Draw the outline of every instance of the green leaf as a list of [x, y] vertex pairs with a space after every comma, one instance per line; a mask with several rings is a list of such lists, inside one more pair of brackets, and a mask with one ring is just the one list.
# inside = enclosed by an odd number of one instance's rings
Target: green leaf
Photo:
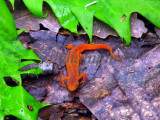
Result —
[[[22, 120], [36, 120], [37, 118], [38, 113], [39, 109], [47, 105], [48, 104], [44, 104], [40, 103], [35, 99], [28, 93], [25, 90], [22, 86], [11, 87], [7, 85], [6, 84], [4, 81], [1, 81], [0, 91], [0, 120], [1, 120], [2, 117], [3, 119], [5, 115], [12, 115]], [[28, 106], [32, 106], [33, 108], [33, 110], [29, 110], [28, 107]], [[0, 80], [3, 80], [2, 76], [1, 78], [0, 76]]]
[[[0, 11], [4, 11], [0, 13], [0, 67], [0, 72], [2, 77], [6, 77], [10, 76], [11, 77], [20, 83], [21, 86], [21, 76], [19, 75], [27, 73], [38, 74], [42, 71], [41, 70], [40, 68], [27, 71], [19, 71], [19, 69], [29, 64], [37, 63], [35, 61], [35, 60], [40, 61], [40, 60], [37, 56], [32, 50], [28, 50], [24, 47], [23, 46], [17, 38], [18, 35], [15, 26], [15, 24], [11, 15], [4, 1], [5, 0], [0, 0]], [[28, 61], [25, 61], [21, 62], [22, 59]]]
[[19, 29], [21, 30], [17, 30], [17, 34], [19, 35], [23, 32], [28, 31], [25, 29]]
[[[49, 104], [41, 104], [28, 93], [25, 90], [22, 86], [21, 75], [22, 74], [30, 73], [34, 74], [38, 74], [42, 71], [40, 68], [28, 70], [26, 71], [19, 71], [19, 69], [29, 64], [36, 63], [35, 61], [40, 61], [40, 60], [37, 56], [32, 50], [28, 50], [22, 45], [18, 39], [17, 40], [18, 35], [13, 18], [6, 5], [4, 1], [5, 0], [0, 0], [0, 12], [1, 10], [0, 19], [0, 120], [3, 120], [6, 115], [13, 115], [23, 120], [36, 120], [39, 109]], [[19, 82], [19, 85], [15, 87], [11, 87], [5, 84], [4, 77], [10, 77]], [[27, 108], [27, 105], [32, 106], [34, 110], [32, 111]]]
[[14, 0], [10, 0], [10, 2], [14, 10]]
[[[23, 0], [25, 4], [32, 13], [37, 16], [42, 16], [42, 9], [43, 1], [47, 2], [51, 7], [56, 16], [63, 27], [68, 29], [73, 32], [77, 33], [77, 28], [78, 22], [80, 23], [89, 36], [90, 39], [92, 43], [93, 16], [100, 20], [109, 25], [116, 30], [120, 37], [125, 39], [126, 45], [129, 45], [131, 41], [130, 24], [130, 16], [132, 12], [137, 12], [141, 14], [155, 25], [160, 28], [160, 1], [158, 0], [106, 0], [82, 0], [84, 1], [78, 0], [28, 0]], [[126, 16], [123, 22], [121, 22], [122, 16]], [[87, 6], [89, 7], [84, 7]]]
[[[26, 50], [22, 45], [17, 39], [11, 41], [5, 36], [0, 36], [0, 67], [1, 65], [0, 70], [1, 76], [6, 77], [10, 76], [11, 77], [17, 81], [18, 81], [21, 86], [21, 76], [19, 75], [27, 73], [38, 74], [42, 71], [41, 70], [40, 68], [36, 69], [34, 69], [26, 71], [19, 71], [19, 69], [24, 67], [25, 66], [29, 64], [36, 63], [35, 61], [30, 61], [33, 60], [39, 60], [40, 62], [40, 59], [36, 56], [32, 50]], [[27, 61], [21, 62], [22, 59], [29, 60]]]

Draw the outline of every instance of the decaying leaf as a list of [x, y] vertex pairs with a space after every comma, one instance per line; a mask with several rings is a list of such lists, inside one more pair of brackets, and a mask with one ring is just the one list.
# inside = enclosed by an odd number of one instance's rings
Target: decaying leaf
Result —
[[[51, 68], [48, 72], [48, 73], [52, 73], [56, 74], [60, 71], [58, 70], [63, 67], [64, 65], [65, 67], [65, 60], [64, 62], [65, 56], [62, 50], [60, 50], [60, 49], [56, 44], [55, 42], [47, 39], [44, 41], [36, 41], [31, 47], [35, 52], [42, 60], [44, 62], [49, 65], [49, 63], [52, 63], [53, 64]], [[47, 71], [47, 69], [46, 70], [44, 69], [42, 70]], [[44, 65], [43, 69], [45, 67]], [[47, 65], [45, 66], [47, 67]], [[41, 67], [42, 69], [42, 66]]]
[[133, 13], [131, 16], [131, 20], [130, 18], [131, 24], [131, 36], [136, 38], [140, 38], [142, 35], [142, 34], [147, 32], [147, 29], [144, 24], [143, 21], [139, 20], [137, 17], [137, 13]]
[[41, 24], [46, 28], [52, 31], [53, 32], [57, 33], [61, 27], [61, 26], [58, 21], [54, 14], [51, 10], [47, 10], [48, 14], [46, 18], [38, 18], [33, 15], [25, 8], [20, 8], [22, 9], [17, 9], [13, 12], [13, 16], [16, 24], [16, 27], [19, 29], [25, 29], [29, 31], [30, 30], [36, 31], [40, 30], [40, 24]]
[[[123, 65], [123, 62], [126, 63], [125, 60], [122, 60], [122, 63], [116, 63], [111, 61], [111, 63], [114, 63], [113, 66], [106, 64], [107, 69], [106, 70], [104, 65], [102, 70], [101, 73], [100, 78], [96, 78], [88, 83], [80, 92], [80, 99], [83, 104], [87, 106], [98, 119], [108, 119], [106, 120], [115, 119], [128, 119], [132, 118], [137, 120], [144, 119], [158, 119], [159, 117], [159, 102], [155, 102], [159, 97], [158, 86], [160, 86], [159, 78], [160, 72], [160, 67], [159, 69], [160, 61], [160, 46], [158, 46], [153, 49], [138, 59], [134, 60], [134, 58], [129, 66], [125, 65]], [[110, 76], [106, 74], [110, 74], [111, 76], [110, 78], [106, 79], [104, 79]], [[103, 81], [108, 80], [108, 81], [104, 83], [101, 81], [105, 80]], [[107, 90], [109, 94], [105, 94]], [[109, 81], [113, 82], [112, 83], [111, 85]], [[107, 75], [104, 77], [102, 76]]]

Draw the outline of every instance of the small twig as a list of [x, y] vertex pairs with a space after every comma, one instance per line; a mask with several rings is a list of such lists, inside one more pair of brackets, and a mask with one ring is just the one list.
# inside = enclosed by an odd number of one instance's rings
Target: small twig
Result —
[[86, 5], [85, 6], [85, 11], [87, 7], [97, 3], [99, 1], [95, 1], [90, 3]]

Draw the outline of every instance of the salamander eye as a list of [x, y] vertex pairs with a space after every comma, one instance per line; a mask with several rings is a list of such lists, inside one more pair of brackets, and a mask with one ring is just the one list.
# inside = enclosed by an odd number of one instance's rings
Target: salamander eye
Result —
[[33, 111], [34, 110], [32, 106], [28, 105], [27, 104], [27, 108], [31, 111]]

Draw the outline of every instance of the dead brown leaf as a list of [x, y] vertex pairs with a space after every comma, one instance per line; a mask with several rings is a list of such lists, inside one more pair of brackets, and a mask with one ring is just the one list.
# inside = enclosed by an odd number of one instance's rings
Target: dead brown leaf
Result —
[[30, 11], [25, 8], [18, 8], [20, 9], [16, 9], [13, 13], [13, 15], [16, 25], [16, 27], [19, 29], [25, 29], [29, 31], [32, 30], [32, 31], [36, 31], [40, 30], [40, 24], [41, 24], [46, 28], [53, 32], [58, 33], [58, 32], [61, 27], [61, 26], [58, 21], [54, 14], [51, 10], [47, 10], [46, 8], [47, 13], [48, 11], [48, 16], [45, 18], [39, 18], [35, 16], [31, 13], [30, 12]]

